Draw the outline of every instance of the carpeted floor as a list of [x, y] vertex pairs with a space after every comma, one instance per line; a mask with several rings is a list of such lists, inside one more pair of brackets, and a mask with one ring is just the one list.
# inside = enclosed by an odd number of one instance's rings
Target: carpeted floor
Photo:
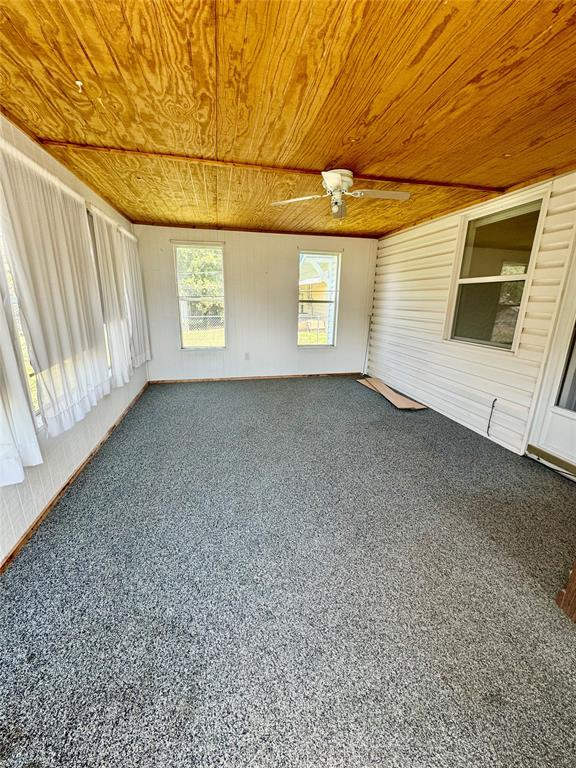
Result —
[[576, 630], [552, 600], [576, 554], [576, 485], [534, 462], [516, 456], [431, 411], [403, 413], [349, 378], [213, 383], [151, 387], [69, 491], [3, 577], [0, 622], [0, 764], [9, 768], [391, 768], [573, 768], [576, 764]]

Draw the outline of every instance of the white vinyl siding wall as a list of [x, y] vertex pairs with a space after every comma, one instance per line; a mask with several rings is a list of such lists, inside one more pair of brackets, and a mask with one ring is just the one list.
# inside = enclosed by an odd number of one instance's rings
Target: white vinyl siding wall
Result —
[[[511, 194], [379, 240], [367, 372], [458, 422], [482, 434], [486, 434], [493, 399], [497, 398], [490, 428], [491, 439], [518, 453], [524, 452], [536, 393], [566, 274], [576, 228], [576, 172], [523, 191]], [[525, 196], [535, 191], [542, 192], [546, 209], [543, 225], [526, 285], [525, 313], [520, 315], [521, 328], [516, 352], [480, 346], [446, 339], [446, 318], [452, 302], [453, 274], [467, 218], [477, 217], [524, 202]]]

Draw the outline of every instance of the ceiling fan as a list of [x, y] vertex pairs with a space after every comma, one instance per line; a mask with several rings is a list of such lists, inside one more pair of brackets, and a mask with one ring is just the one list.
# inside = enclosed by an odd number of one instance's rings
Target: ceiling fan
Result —
[[330, 198], [330, 203], [332, 214], [336, 219], [343, 219], [346, 215], [346, 197], [361, 199], [365, 198], [404, 201], [410, 199], [410, 193], [402, 191], [390, 191], [371, 189], [361, 189], [350, 191], [353, 184], [353, 174], [350, 170], [342, 169], [336, 169], [322, 172], [322, 184], [326, 193], [293, 198], [274, 202], [271, 205], [283, 205], [292, 203], [324, 198]]

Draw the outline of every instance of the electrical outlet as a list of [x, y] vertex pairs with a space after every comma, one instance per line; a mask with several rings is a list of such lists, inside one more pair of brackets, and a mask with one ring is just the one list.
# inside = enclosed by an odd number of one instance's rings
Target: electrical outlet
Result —
[[250, 360], [250, 354], [249, 352], [245, 352], [244, 354], [244, 358], [246, 361]]

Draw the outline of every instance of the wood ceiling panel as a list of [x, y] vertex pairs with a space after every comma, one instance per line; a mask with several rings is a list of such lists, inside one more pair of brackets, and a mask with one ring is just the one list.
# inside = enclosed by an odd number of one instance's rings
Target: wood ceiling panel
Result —
[[[0, 10], [0, 42], [3, 54], [0, 63], [3, 107], [37, 136], [82, 143], [212, 156], [216, 149], [215, 100], [215, 35], [214, 4], [206, 0], [194, 0], [180, 3], [169, 0], [81, 0], [3, 0]], [[83, 92], [79, 93], [75, 83], [78, 78], [83, 82]]]
[[219, 90], [219, 135], [218, 150], [222, 158], [296, 167], [325, 168], [330, 164], [328, 159], [310, 151], [304, 159], [300, 153], [303, 135], [316, 123], [329, 93], [344, 75], [350, 41], [360, 33], [366, 4], [364, 0], [353, 3], [337, 3], [332, 0], [307, 0], [252, 2], [244, 0], [219, 0], [217, 7], [218, 16]]
[[490, 193], [471, 190], [403, 184], [363, 183], [363, 187], [382, 189], [403, 189], [411, 192], [412, 198], [406, 202], [366, 200], [349, 200], [347, 219], [340, 221], [332, 218], [327, 199], [278, 207], [270, 206], [273, 201], [296, 195], [316, 194], [322, 192], [320, 177], [298, 174], [284, 174], [240, 168], [215, 167], [175, 158], [159, 158], [115, 152], [97, 152], [92, 150], [66, 147], [51, 147], [50, 152], [94, 189], [106, 186], [112, 199], [134, 222], [284, 232], [306, 232], [331, 234], [375, 236], [381, 232], [395, 230], [430, 218], [438, 208], [449, 211], [492, 197]]
[[149, 223], [157, 221], [179, 223], [189, 222], [200, 225], [214, 224], [217, 217], [217, 177], [215, 168], [199, 164], [173, 160], [166, 162], [162, 159], [143, 155], [120, 153], [104, 153], [60, 147], [51, 148], [51, 153], [94, 190], [106, 190], [105, 199], [127, 215], [130, 220]]
[[[446, 0], [442, 2], [397, 0], [127, 0], [3, 0], [0, 9], [0, 99], [5, 112], [42, 140], [188, 156], [193, 158], [298, 169], [350, 168], [357, 174], [505, 188], [576, 168], [574, 129], [576, 122], [576, 2], [572, 0]], [[47, 147], [131, 219], [287, 231], [330, 231], [381, 234], [485, 198], [483, 191], [418, 185], [409, 204], [352, 203], [345, 223], [333, 221], [316, 202], [307, 207], [269, 208], [268, 200], [318, 190], [316, 178], [244, 168], [223, 168], [171, 159]], [[85, 83], [81, 94], [73, 84], [77, 78]]]
[[[431, 179], [503, 187], [576, 164], [574, 136], [576, 113], [576, 79], [573, 72], [576, 55], [576, 4], [549, 0], [523, 0], [516, 2], [454, 0], [416, 3], [361, 0], [351, 3], [336, 3], [331, 0], [249, 2], [218, 2], [219, 110], [226, 121], [219, 137], [219, 152], [231, 159], [307, 168], [346, 167], [370, 175]], [[512, 161], [502, 157], [510, 152]]]

